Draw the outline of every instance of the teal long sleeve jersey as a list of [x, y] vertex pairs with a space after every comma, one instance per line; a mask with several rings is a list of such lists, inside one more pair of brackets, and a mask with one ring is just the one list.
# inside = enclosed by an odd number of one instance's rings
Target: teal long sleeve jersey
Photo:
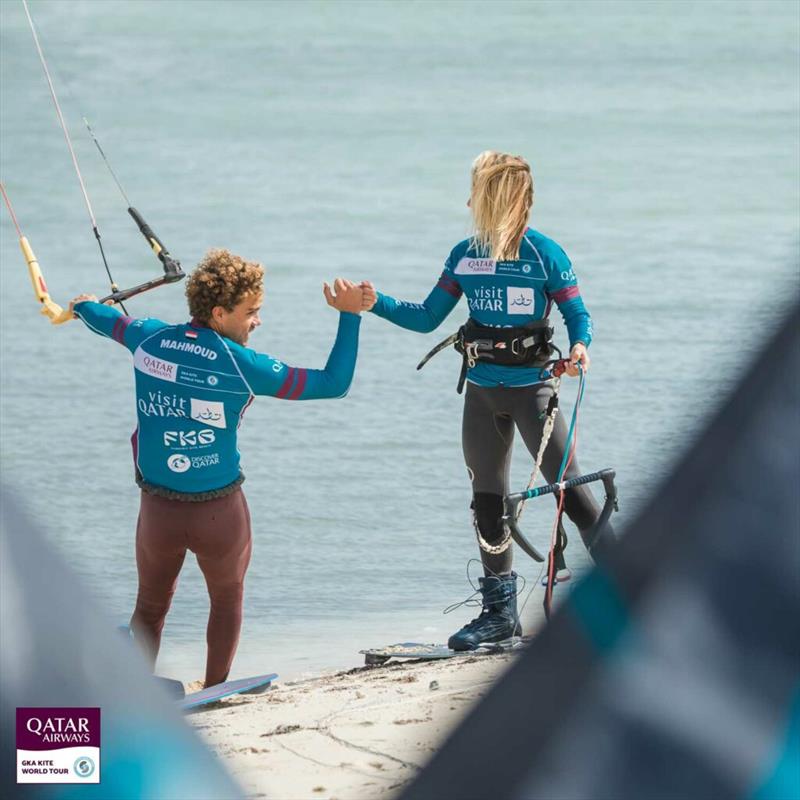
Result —
[[228, 486], [240, 477], [240, 458], [236, 435], [246, 410], [257, 394], [290, 400], [304, 400], [343, 397], [350, 388], [357, 355], [360, 315], [341, 312], [337, 336], [324, 370], [292, 367], [271, 356], [241, 345], [196, 322], [174, 325], [155, 319], [134, 319], [109, 306], [87, 301], [75, 305], [75, 312], [88, 328], [125, 346], [133, 355], [138, 425], [131, 438], [136, 468], [147, 483], [181, 493], [203, 493]]
[[[519, 260], [497, 261], [478, 254], [473, 238], [462, 241], [452, 249], [437, 283], [423, 303], [408, 303], [380, 293], [372, 312], [398, 325], [417, 332], [429, 332], [437, 328], [456, 306], [462, 295], [466, 295], [470, 317], [482, 325], [501, 327], [519, 326], [548, 317], [553, 303], [557, 305], [566, 325], [571, 347], [580, 341], [588, 347], [592, 338], [592, 321], [581, 297], [577, 279], [569, 259], [557, 242], [528, 227], [522, 239]], [[488, 362], [479, 362], [467, 372], [467, 381], [483, 386], [524, 386], [542, 382], [541, 370], [535, 368], [499, 366]]]

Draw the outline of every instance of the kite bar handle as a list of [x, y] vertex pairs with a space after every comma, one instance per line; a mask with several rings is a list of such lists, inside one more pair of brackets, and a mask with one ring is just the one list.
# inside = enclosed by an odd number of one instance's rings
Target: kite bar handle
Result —
[[503, 502], [504, 509], [503, 520], [508, 526], [514, 540], [520, 548], [536, 561], [543, 562], [545, 558], [526, 538], [517, 524], [518, 507], [525, 500], [566, 490], [597, 481], [602, 481], [606, 492], [606, 499], [600, 515], [594, 526], [586, 535], [585, 539], [593, 545], [607, 523], [613, 510], [618, 510], [617, 490], [614, 482], [615, 470], [608, 468], [596, 472], [576, 477], [560, 483], [554, 483], [505, 496]]
[[170, 255], [166, 247], [157, 236], [138, 211], [133, 207], [129, 207], [128, 212], [135, 222], [155, 253], [163, 264], [165, 273], [168, 278], [167, 282], [171, 282], [182, 279], [184, 275], [179, 262]]
[[180, 280], [185, 276], [181, 270], [180, 274], [167, 274], [156, 279], [151, 280], [128, 289], [116, 291], [111, 294], [101, 298], [98, 302], [105, 304], [109, 302], [116, 304], [123, 302], [132, 297], [160, 286]]
[[602, 481], [608, 493], [613, 493], [616, 497], [616, 491], [614, 483], [615, 470], [609, 468], [573, 478], [566, 481], [533, 488], [523, 492], [507, 495], [504, 501], [513, 503], [515, 508], [521, 501], [549, 494], [553, 494], [560, 491], [597, 481]]
[[37, 259], [26, 237], [20, 235], [19, 244], [27, 264], [34, 292], [41, 305], [41, 313], [49, 318], [52, 324], [58, 325], [66, 323], [73, 319], [73, 314], [56, 303], [51, 298]]

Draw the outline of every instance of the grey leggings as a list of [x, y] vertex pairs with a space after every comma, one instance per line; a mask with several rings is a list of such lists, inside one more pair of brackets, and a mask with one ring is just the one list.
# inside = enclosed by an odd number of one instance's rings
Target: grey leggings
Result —
[[[502, 539], [504, 532], [502, 522], [502, 498], [509, 490], [509, 473], [515, 424], [533, 460], [537, 456], [544, 422], [540, 418], [554, 393], [549, 383], [523, 387], [484, 387], [467, 383], [462, 430], [463, 453], [473, 488], [473, 511], [482, 536], [488, 543], [495, 543]], [[600, 513], [600, 509], [586, 485], [566, 491], [564, 506], [566, 514], [579, 530], [587, 547], [586, 536]], [[556, 481], [566, 445], [567, 425], [559, 412], [544, 456], [541, 471], [547, 483]], [[502, 554], [490, 554], [480, 550], [486, 575], [508, 573], [512, 564], [512, 548], [510, 545]], [[575, 477], [581, 473], [574, 457], [565, 477]], [[613, 536], [609, 526], [603, 534], [604, 542], [610, 541]]]

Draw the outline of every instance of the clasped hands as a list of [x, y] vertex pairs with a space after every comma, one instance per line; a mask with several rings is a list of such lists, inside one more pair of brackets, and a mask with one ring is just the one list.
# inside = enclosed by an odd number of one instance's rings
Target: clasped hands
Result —
[[373, 285], [369, 281], [364, 281], [359, 284], [338, 277], [334, 282], [332, 289], [327, 283], [323, 283], [323, 291], [327, 304], [339, 311], [358, 314], [363, 311], [369, 311], [375, 304], [377, 300], [377, 294]]

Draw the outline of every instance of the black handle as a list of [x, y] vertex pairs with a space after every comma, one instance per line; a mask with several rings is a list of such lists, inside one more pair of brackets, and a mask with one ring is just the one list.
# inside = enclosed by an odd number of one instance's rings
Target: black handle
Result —
[[161, 251], [167, 250], [163, 244], [143, 218], [139, 212], [134, 207], [129, 207], [128, 212], [134, 220], [142, 233], [151, 243], [155, 242]]
[[563, 489], [568, 489], [599, 480], [603, 482], [607, 492], [612, 492], [616, 498], [616, 491], [613, 480], [615, 476], [615, 470], [609, 468], [573, 478], [561, 483], [553, 483], [540, 487], [536, 487], [524, 492], [508, 495], [507, 499], [517, 504], [523, 500], [557, 492]]
[[608, 520], [613, 510], [618, 510], [617, 490], [614, 482], [615, 470], [609, 468], [567, 480], [562, 483], [554, 483], [513, 494], [506, 495], [503, 500], [504, 511], [503, 520], [509, 527], [512, 537], [522, 550], [536, 561], [543, 562], [544, 558], [539, 552], [525, 537], [517, 524], [517, 510], [521, 502], [528, 499], [558, 492], [597, 481], [602, 481], [606, 494], [605, 504], [597, 521], [586, 537], [590, 544], [590, 549], [597, 540]]
[[165, 275], [153, 280], [143, 283], [131, 288], [116, 291], [109, 295], [100, 299], [98, 302], [103, 303], [110, 301], [114, 303], [120, 303], [134, 296], [166, 284], [175, 282], [183, 278], [184, 274], [181, 270], [179, 274], [173, 273]]
[[170, 282], [182, 278], [184, 274], [178, 261], [172, 257], [164, 244], [154, 232], [141, 215], [135, 208], [129, 207], [128, 212], [135, 222], [155, 253], [161, 261], [166, 275], [170, 278]]

